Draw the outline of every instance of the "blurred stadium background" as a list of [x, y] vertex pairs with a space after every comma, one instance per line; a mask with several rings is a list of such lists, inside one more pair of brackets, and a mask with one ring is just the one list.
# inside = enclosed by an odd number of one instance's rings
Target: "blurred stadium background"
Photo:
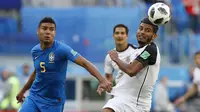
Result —
[[[137, 43], [135, 35], [141, 19], [146, 16], [147, 12], [149, 6], [157, 0], [0, 0], [0, 68], [1, 72], [6, 68], [7, 68], [18, 77], [22, 87], [28, 77], [24, 71], [29, 73], [33, 71], [32, 61], [30, 53], [31, 48], [39, 42], [36, 33], [37, 26], [41, 18], [45, 16], [51, 16], [57, 21], [57, 33], [56, 40], [59, 40], [67, 44], [77, 51], [96, 65], [104, 75], [103, 68], [104, 59], [108, 51], [114, 47], [114, 42], [112, 38], [113, 29], [114, 25], [121, 23], [126, 25], [130, 28], [129, 39], [130, 43], [137, 45]], [[172, 10], [172, 18], [170, 22], [159, 30], [159, 38], [156, 39], [156, 43], [159, 45], [162, 56], [162, 60], [161, 69], [159, 75], [159, 79], [164, 75], [168, 77], [169, 98], [172, 102], [187, 91], [188, 87], [191, 83], [190, 66], [193, 65], [193, 54], [198, 50], [200, 50], [200, 35], [199, 12], [200, 3], [195, 6], [198, 10], [196, 14], [186, 7], [190, 5], [188, 1], [196, 1], [194, 0], [163, 0], [171, 6]], [[106, 95], [98, 96], [96, 92], [97, 81], [92, 78], [87, 71], [70, 62], [68, 69], [66, 85], [67, 100], [65, 106], [65, 112], [99, 112], [101, 108], [107, 99]], [[4, 86], [4, 82], [0, 79], [0, 100], [2, 95]], [[152, 112], [154, 109], [155, 105], [152, 99]]]

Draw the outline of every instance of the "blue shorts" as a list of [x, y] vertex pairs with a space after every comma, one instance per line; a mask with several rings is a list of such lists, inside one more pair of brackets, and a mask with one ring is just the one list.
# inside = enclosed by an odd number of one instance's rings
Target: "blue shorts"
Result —
[[23, 103], [21, 107], [18, 112], [63, 112], [64, 106], [64, 104], [60, 105], [48, 105], [37, 101], [29, 97], [27, 97]]

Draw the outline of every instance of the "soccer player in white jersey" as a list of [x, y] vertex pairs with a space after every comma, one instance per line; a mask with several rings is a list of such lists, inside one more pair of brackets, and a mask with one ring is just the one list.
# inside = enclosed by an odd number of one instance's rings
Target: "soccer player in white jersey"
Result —
[[196, 94], [197, 94], [198, 97], [193, 100], [192, 105], [193, 103], [193, 108], [189, 108], [193, 110], [189, 110], [187, 111], [194, 112], [200, 112], [200, 98], [199, 100], [200, 92], [200, 51], [199, 51], [195, 53], [194, 58], [194, 59], [196, 66], [194, 69], [193, 74], [193, 84], [191, 88], [181, 97], [176, 100], [175, 103], [178, 106], [186, 101], [191, 97]]
[[[115, 41], [115, 46], [116, 46], [115, 50], [118, 52], [119, 58], [123, 60], [123, 61], [130, 62], [131, 54], [135, 51], [136, 47], [128, 43], [128, 34], [129, 30], [128, 27], [123, 24], [117, 24], [113, 29], [113, 38]], [[118, 75], [116, 77], [115, 81], [118, 82], [117, 78], [118, 79], [122, 74], [122, 71], [119, 70], [117, 66], [111, 59], [109, 55], [110, 54], [108, 54], [105, 59], [105, 65], [104, 67], [105, 71], [105, 75], [107, 79], [108, 80], [112, 82], [113, 80], [113, 73], [115, 69], [118, 73]]]
[[[137, 32], [137, 39], [139, 46], [135, 51], [131, 52], [130, 57], [130, 61], [120, 59], [120, 55], [118, 54], [116, 50], [111, 50], [109, 53], [110, 62], [109, 62], [111, 67], [114, 67], [114, 69], [119, 71], [119, 76], [117, 80], [116, 85], [112, 90], [110, 94], [114, 97], [108, 101], [104, 106], [102, 112], [149, 112], [151, 107], [151, 101], [153, 88], [156, 81], [158, 77], [158, 73], [160, 68], [160, 55], [159, 50], [155, 43], [153, 43], [153, 41], [157, 36], [157, 34], [158, 26], [153, 25], [149, 20], [148, 18], [144, 18], [141, 22]], [[106, 73], [112, 74], [112, 72], [106, 69], [105, 70]], [[100, 88], [98, 90], [99, 94], [100, 93], [104, 90]]]

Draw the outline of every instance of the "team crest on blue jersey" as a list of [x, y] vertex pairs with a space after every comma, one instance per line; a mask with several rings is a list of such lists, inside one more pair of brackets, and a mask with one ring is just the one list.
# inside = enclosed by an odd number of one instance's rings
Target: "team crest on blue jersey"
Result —
[[49, 55], [49, 63], [54, 63], [55, 56], [53, 52], [52, 51]]

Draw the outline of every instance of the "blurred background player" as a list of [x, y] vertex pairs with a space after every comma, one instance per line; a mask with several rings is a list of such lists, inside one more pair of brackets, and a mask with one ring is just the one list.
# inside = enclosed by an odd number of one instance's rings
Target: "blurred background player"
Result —
[[30, 74], [31, 68], [29, 64], [26, 63], [22, 65], [21, 70], [22, 71], [18, 72], [19, 79], [21, 80], [21, 88], [25, 85], [28, 80]]
[[0, 99], [0, 110], [1, 110], [0, 112], [17, 112], [18, 108], [19, 110], [20, 104], [17, 103], [16, 96], [17, 94], [20, 90], [20, 82], [19, 80], [14, 73], [13, 73], [8, 69], [3, 69], [1, 73], [1, 77], [4, 83], [2, 88], [1, 88], [3, 91], [3, 97], [4, 98]]
[[[66, 73], [67, 65], [69, 60], [83, 67], [87, 70], [95, 77], [99, 80], [100, 86], [108, 91], [112, 90], [112, 84], [107, 81], [107, 80], [103, 78], [96, 68], [88, 61], [71, 48], [68, 46], [55, 40], [54, 39], [56, 32], [56, 24], [54, 20], [50, 17], [44, 17], [40, 22], [38, 26], [37, 33], [38, 36], [40, 41], [40, 44], [36, 45], [31, 51], [35, 69], [33, 73], [31, 75], [28, 81], [23, 88], [19, 93], [16, 98], [17, 98], [18, 102], [23, 102], [22, 106], [19, 111], [20, 112], [35, 112], [39, 111], [44, 112], [59, 112], [63, 111], [65, 101], [66, 97], [65, 95], [64, 84]], [[23, 103], [24, 93], [30, 88], [30, 93], [29, 95], [24, 102]]]
[[185, 102], [191, 97], [197, 94], [198, 94], [198, 97], [197, 97], [192, 100], [192, 104], [189, 104], [194, 107], [190, 107], [188, 111], [186, 108], [186, 111], [197, 112], [199, 112], [200, 110], [200, 100], [199, 96], [200, 88], [200, 53], [199, 51], [195, 53], [194, 58], [196, 66], [193, 71], [193, 85], [182, 97], [178, 98], [175, 102], [176, 105], [178, 106], [183, 103]]
[[[128, 62], [130, 61], [130, 57], [133, 52], [134, 50], [135, 52], [136, 47], [128, 43], [128, 34], [129, 30], [128, 27], [123, 24], [117, 24], [113, 29], [113, 39], [115, 40], [115, 44], [116, 48], [114, 49], [118, 52], [120, 59], [122, 59], [124, 61]], [[118, 74], [115, 79], [116, 81], [117, 82], [118, 82], [118, 78], [120, 78], [123, 73], [110, 58], [108, 53], [105, 59], [104, 70], [107, 80], [111, 81], [112, 83], [113, 79], [113, 74], [116, 69], [118, 73]]]
[[[104, 106], [103, 108], [103, 112], [129, 112], [146, 111], [150, 111], [151, 105], [151, 101], [153, 88], [156, 81], [157, 80], [160, 67], [160, 55], [158, 47], [153, 42], [157, 35], [158, 26], [153, 25], [149, 20], [148, 18], [144, 18], [141, 22], [137, 32], [137, 39], [139, 46], [135, 51], [131, 52], [131, 57], [129, 61], [129, 62], [123, 60], [119, 58], [117, 53], [115, 49], [109, 52], [109, 56], [112, 61], [116, 64], [122, 72], [121, 72], [120, 76], [116, 85], [112, 90], [110, 94], [114, 97], [108, 101]], [[103, 90], [98, 88], [99, 92]]]
[[171, 103], [169, 97], [168, 92], [168, 88], [167, 86], [168, 80], [167, 76], [163, 76], [160, 81], [156, 86], [155, 93], [155, 106], [156, 104], [155, 109], [155, 111], [158, 112], [176, 112], [175, 107], [174, 108], [172, 101]]

